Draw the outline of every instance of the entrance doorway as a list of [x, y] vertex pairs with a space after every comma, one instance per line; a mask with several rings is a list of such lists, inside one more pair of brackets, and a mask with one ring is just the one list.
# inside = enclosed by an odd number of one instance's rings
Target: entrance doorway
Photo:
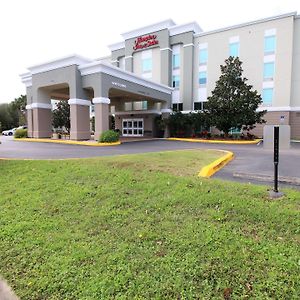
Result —
[[143, 136], [144, 134], [144, 120], [142, 119], [123, 119], [122, 124], [122, 135], [126, 137], [130, 137]]

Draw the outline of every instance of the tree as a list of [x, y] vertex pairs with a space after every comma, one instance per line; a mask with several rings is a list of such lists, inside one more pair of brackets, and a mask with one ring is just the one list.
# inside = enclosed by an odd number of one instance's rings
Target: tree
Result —
[[52, 124], [54, 128], [60, 128], [64, 127], [68, 133], [70, 130], [70, 107], [67, 101], [59, 101], [56, 106], [52, 113]]
[[17, 126], [25, 125], [26, 123], [26, 107], [27, 99], [26, 95], [21, 95], [20, 97], [16, 98], [9, 104], [10, 106], [10, 114], [14, 121]]
[[2, 130], [5, 130], [20, 126], [21, 125], [25, 125], [26, 123], [26, 96], [24, 95], [19, 96], [21, 97], [16, 98], [10, 103], [8, 103], [0, 104], [0, 121], [2, 125]]
[[231, 128], [236, 128], [246, 130], [248, 131], [254, 128], [256, 123], [265, 123], [263, 116], [267, 111], [256, 112], [257, 108], [262, 101], [261, 96], [257, 91], [252, 89], [252, 85], [247, 84], [248, 79], [242, 76], [243, 71], [241, 62], [238, 57], [235, 58], [230, 56], [229, 58], [225, 60], [225, 65], [221, 65], [221, 75], [219, 79], [216, 83], [216, 86], [206, 104], [205, 113], [213, 125], [221, 131], [227, 136]]

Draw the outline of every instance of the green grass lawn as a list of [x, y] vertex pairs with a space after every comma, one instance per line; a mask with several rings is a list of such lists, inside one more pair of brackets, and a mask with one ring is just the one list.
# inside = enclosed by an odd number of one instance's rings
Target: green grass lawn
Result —
[[201, 167], [220, 156], [220, 152], [192, 150], [75, 160], [53, 161], [0, 161], [0, 274], [6, 278], [21, 299], [233, 299], [300, 299], [300, 193], [293, 190], [286, 191], [285, 199], [268, 201], [266, 187], [226, 182], [213, 179], [200, 179], [196, 175]]

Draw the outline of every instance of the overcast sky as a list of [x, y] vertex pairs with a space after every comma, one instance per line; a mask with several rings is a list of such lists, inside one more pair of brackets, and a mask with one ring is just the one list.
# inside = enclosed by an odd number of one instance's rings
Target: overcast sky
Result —
[[0, 39], [1, 66], [0, 79], [1, 84], [0, 95], [0, 103], [9, 102], [20, 95], [25, 93], [25, 88], [19, 79], [19, 74], [26, 72], [25, 68], [56, 58], [74, 53], [91, 58], [96, 58], [109, 55], [108, 45], [122, 40], [120, 34], [140, 27], [171, 18], [178, 24], [197, 21], [204, 31], [211, 30], [284, 13], [296, 11], [300, 14], [300, 0], [255, 0], [249, 1], [235, 0], [219, 1], [213, 0], [203, 1], [181, 0], [177, 1], [159, 0], [54, 0], [2, 0], [0, 4]]

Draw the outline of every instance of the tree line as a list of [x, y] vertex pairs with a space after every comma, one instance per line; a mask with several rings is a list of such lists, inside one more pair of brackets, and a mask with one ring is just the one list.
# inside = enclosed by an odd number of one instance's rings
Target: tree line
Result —
[[6, 130], [24, 125], [26, 125], [26, 97], [25, 95], [21, 95], [20, 97], [14, 99], [13, 102], [0, 104], [0, 131]]

